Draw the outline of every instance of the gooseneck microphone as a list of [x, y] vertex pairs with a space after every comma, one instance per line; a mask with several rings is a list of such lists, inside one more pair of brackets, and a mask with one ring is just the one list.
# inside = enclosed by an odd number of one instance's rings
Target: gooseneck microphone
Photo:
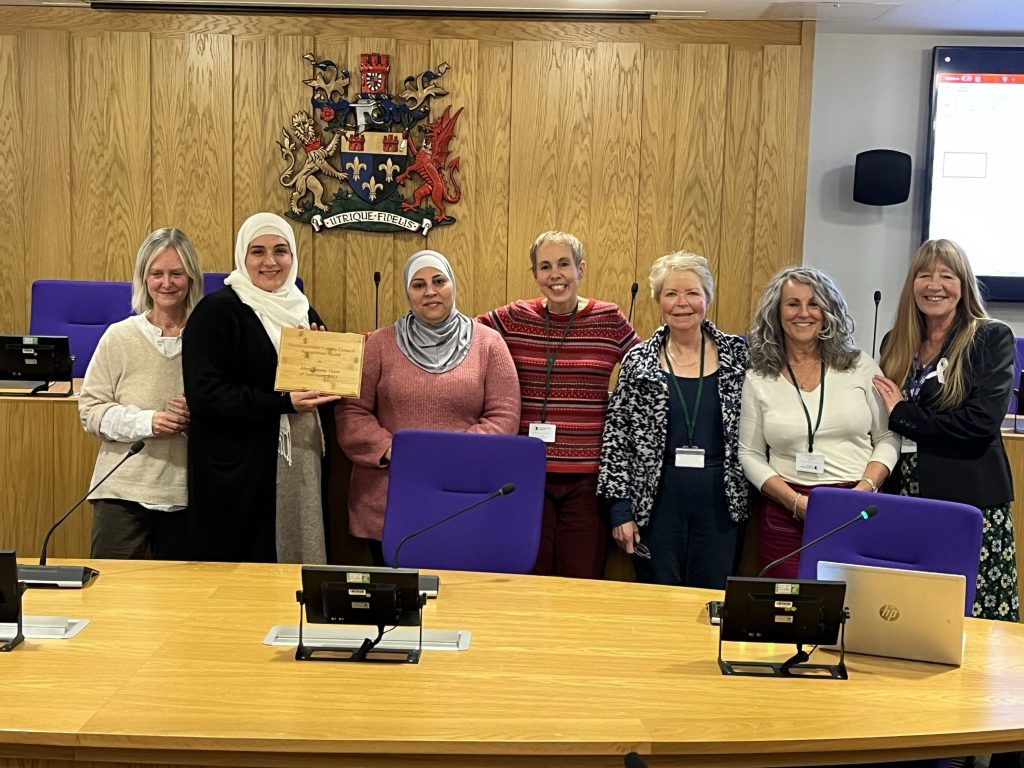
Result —
[[379, 326], [379, 297], [381, 278], [381, 272], [376, 270], [373, 274], [373, 279], [375, 287], [374, 310], [374, 329], [376, 330]]
[[496, 498], [512, 494], [516, 488], [515, 484], [510, 482], [505, 484], [493, 493], [457, 511], [426, 526], [412, 532], [400, 540], [394, 551], [391, 567], [398, 568], [400, 552], [405, 543], [436, 527], [441, 525], [479, 506]]
[[874, 307], [873, 338], [872, 336], [872, 358], [874, 358], [876, 353], [876, 346], [878, 323], [878, 318], [879, 306], [882, 295], [880, 291], [876, 290], [873, 295]]
[[841, 531], [859, 521], [869, 519], [878, 513], [879, 509], [877, 505], [869, 505], [850, 520], [816, 538], [793, 551], [773, 561], [767, 565], [759, 572], [758, 577], [763, 577], [770, 569], [796, 555]]
[[146, 442], [140, 440], [131, 444], [127, 453], [96, 483], [50, 527], [43, 541], [38, 566], [19, 565], [19, 579], [31, 587], [40, 586], [54, 586], [80, 588], [89, 583], [99, 572], [84, 566], [46, 566], [48, 547], [51, 537], [60, 526], [84, 501], [130, 458], [143, 450]]
[[627, 320], [631, 323], [635, 301], [639, 288], [639, 284], [636, 282], [632, 282], [630, 289], [630, 302]]

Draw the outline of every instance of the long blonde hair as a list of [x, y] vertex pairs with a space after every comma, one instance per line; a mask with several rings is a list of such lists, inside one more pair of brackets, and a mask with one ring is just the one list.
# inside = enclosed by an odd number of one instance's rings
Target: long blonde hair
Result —
[[914, 255], [905, 280], [899, 302], [895, 324], [882, 351], [880, 365], [885, 376], [899, 384], [906, 382], [925, 335], [924, 316], [917, 307], [913, 289], [916, 276], [937, 262], [951, 270], [960, 280], [961, 298], [955, 309], [955, 316], [947, 336], [947, 348], [945, 354], [948, 364], [936, 406], [943, 410], [955, 407], [962, 403], [969, 389], [966, 366], [967, 354], [979, 326], [989, 319], [979, 292], [977, 281], [964, 251], [957, 243], [944, 239], [925, 241]]

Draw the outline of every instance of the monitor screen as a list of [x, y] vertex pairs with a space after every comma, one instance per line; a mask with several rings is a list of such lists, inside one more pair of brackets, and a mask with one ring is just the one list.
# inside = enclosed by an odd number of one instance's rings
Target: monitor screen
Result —
[[420, 622], [420, 610], [421, 602], [418, 571], [414, 569], [381, 568], [352, 566], [302, 566], [302, 587], [307, 621], [311, 623], [334, 623], [373, 626], [418, 626]]
[[67, 336], [0, 336], [0, 379], [34, 381], [71, 380], [72, 364]]
[[835, 644], [837, 640], [843, 614], [846, 586], [844, 582], [813, 580], [729, 577], [727, 581], [721, 626], [721, 640], [726, 641], [807, 644]]
[[988, 299], [995, 301], [1024, 301], [1024, 221], [1020, 208], [1020, 187], [1024, 172], [1024, 141], [1020, 140], [1024, 117], [1024, 48], [990, 47], [934, 47], [933, 52], [927, 176], [923, 239], [947, 238], [958, 242], [964, 249]]

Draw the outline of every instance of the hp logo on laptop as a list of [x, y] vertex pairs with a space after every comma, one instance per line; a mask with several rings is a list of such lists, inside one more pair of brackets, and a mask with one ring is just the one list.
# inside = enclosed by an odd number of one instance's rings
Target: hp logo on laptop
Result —
[[900, 615], [899, 609], [895, 606], [890, 604], [884, 604], [879, 609], [879, 615], [884, 621], [893, 622], [899, 619]]

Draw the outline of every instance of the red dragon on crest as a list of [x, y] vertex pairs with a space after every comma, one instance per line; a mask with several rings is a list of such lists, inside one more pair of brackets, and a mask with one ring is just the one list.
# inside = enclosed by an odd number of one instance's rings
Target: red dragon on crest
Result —
[[[445, 203], [458, 203], [461, 199], [461, 190], [455, 177], [459, 164], [459, 155], [449, 159], [449, 145], [454, 135], [455, 126], [464, 109], [460, 108], [451, 116], [451, 106], [448, 106], [438, 120], [426, 125], [424, 142], [418, 150], [411, 141], [412, 161], [396, 180], [398, 184], [403, 184], [414, 173], [421, 177], [423, 183], [413, 191], [412, 202], [404, 202], [400, 205], [404, 211], [412, 211], [419, 207], [424, 198], [429, 197], [436, 210], [435, 220], [439, 222], [446, 219]], [[445, 178], [450, 176], [454, 194], [449, 194]]]

